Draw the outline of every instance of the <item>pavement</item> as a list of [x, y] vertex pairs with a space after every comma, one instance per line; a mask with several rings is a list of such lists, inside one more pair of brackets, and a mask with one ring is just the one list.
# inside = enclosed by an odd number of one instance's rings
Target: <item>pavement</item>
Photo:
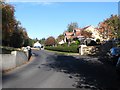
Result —
[[105, 58], [93, 57], [88, 56], [70, 55], [71, 56], [66, 55], [56, 54], [57, 53], [41, 50], [32, 50], [32, 51], [34, 54], [34, 56], [32, 56], [32, 60], [28, 63], [11, 71], [6, 73], [2, 76], [2, 87], [5, 88], [80, 88], [80, 90], [110, 90], [114, 89], [115, 90], [119, 90], [120, 88], [120, 80], [118, 80], [118, 76], [115, 71], [115, 67], [105, 60], [103, 59]]

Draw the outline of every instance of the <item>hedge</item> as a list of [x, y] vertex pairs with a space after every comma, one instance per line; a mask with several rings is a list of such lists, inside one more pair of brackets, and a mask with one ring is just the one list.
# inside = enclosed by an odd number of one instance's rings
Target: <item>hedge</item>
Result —
[[16, 48], [4, 46], [0, 46], [0, 54], [11, 54], [11, 51], [20, 51], [25, 52], [19, 48]]
[[69, 46], [63, 46], [65, 47], [61, 46], [53, 47], [47, 47], [49, 46], [45, 47], [45, 49], [54, 51], [67, 52], [71, 53], [69, 52], [74, 53], [78, 53], [78, 46], [71, 46], [67, 47]]

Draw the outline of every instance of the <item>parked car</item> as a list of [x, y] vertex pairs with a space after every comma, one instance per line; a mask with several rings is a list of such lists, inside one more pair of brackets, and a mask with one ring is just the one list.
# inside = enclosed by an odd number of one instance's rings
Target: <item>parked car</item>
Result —
[[111, 48], [108, 55], [109, 55], [109, 58], [111, 62], [115, 65], [117, 64], [118, 60], [118, 59], [120, 56], [120, 47], [115, 47]]
[[40, 48], [40, 46], [34, 46], [34, 48]]
[[42, 50], [44, 50], [44, 46], [42, 44], [41, 49]]
[[119, 56], [116, 66], [116, 71], [119, 76], [120, 79], [120, 58]]

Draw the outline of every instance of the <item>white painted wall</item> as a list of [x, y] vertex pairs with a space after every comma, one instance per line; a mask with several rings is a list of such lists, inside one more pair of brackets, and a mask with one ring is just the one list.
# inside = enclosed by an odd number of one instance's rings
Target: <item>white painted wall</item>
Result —
[[14, 51], [10, 53], [16, 56], [16, 66], [19, 66], [28, 61], [28, 57], [27, 56], [24, 52]]
[[16, 55], [12, 54], [2, 54], [2, 70], [6, 70], [16, 67]]
[[2, 70], [2, 54], [0, 54], [0, 74]]
[[92, 46], [80, 45], [79, 52], [80, 55], [84, 55], [91, 54], [91, 49], [92, 51], [95, 47], [96, 46]]
[[2, 55], [0, 55], [0, 90], [2, 90]]
[[14, 68], [21, 65], [26, 62], [28, 61], [28, 57], [27, 57], [26, 53], [18, 51], [12, 51], [11, 54], [0, 54], [0, 56], [1, 58], [2, 56], [2, 60], [0, 57], [0, 71], [1, 72], [4, 70], [6, 70]]

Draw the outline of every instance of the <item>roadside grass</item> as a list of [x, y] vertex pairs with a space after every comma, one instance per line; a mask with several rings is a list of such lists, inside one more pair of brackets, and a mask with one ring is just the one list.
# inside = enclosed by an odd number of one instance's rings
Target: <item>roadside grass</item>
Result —
[[64, 55], [81, 55], [79, 53], [75, 53], [67, 52], [62, 52], [58, 51], [48, 50], [45, 49], [45, 51], [53, 52], [57, 54]]

